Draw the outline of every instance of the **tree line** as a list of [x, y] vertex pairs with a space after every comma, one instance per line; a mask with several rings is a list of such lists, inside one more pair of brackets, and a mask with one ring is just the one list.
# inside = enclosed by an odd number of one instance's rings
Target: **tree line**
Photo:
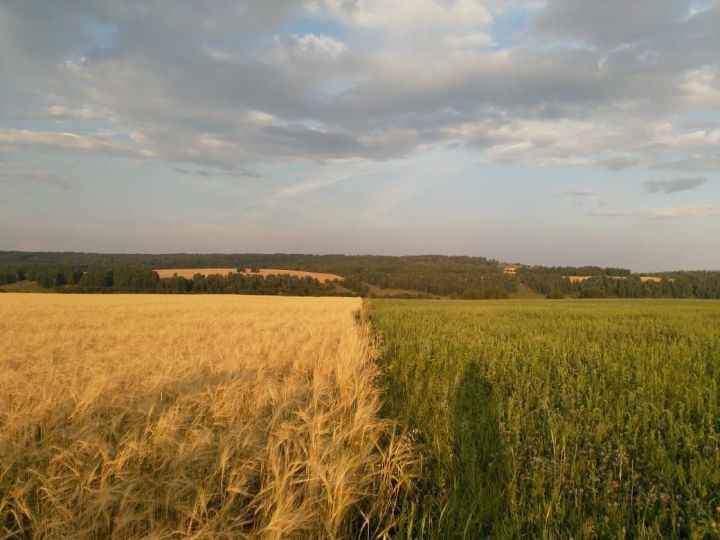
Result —
[[[150, 270], [157, 268], [283, 268], [336, 274], [345, 278], [338, 284], [350, 294], [373, 296], [370, 287], [395, 290], [394, 297], [430, 297], [437, 296], [461, 298], [504, 298], [516, 290], [517, 281], [504, 274], [497, 261], [481, 257], [427, 255], [423, 256], [321, 255], [285, 254], [108, 254], [61, 252], [0, 252], [0, 267], [6, 265], [31, 273], [37, 269], [52, 269], [59, 266], [86, 271], [97, 268], [123, 268], [128, 267]], [[338, 290], [333, 284], [329, 289]]]
[[61, 267], [38, 267], [33, 269], [22, 271], [5, 269], [0, 274], [0, 286], [26, 280], [34, 280], [41, 288], [61, 292], [86, 293], [159, 293], [182, 294], [194, 293], [211, 294], [236, 294], [318, 296], [353, 295], [350, 291], [340, 289], [333, 284], [323, 283], [311, 277], [300, 277], [283, 274], [266, 276], [241, 274], [231, 274], [226, 276], [197, 274], [191, 278], [176, 275], [166, 279], [160, 279], [156, 271], [140, 268], [92, 268], [85, 271], [77, 269]]
[[[531, 290], [549, 297], [690, 298], [720, 298], [720, 271], [690, 271], [655, 273], [660, 282], [644, 281], [627, 269], [595, 266], [517, 266], [517, 274], [506, 274], [498, 261], [482, 257], [425, 255], [421, 256], [403, 256], [268, 254], [122, 254], [23, 252], [0, 251], [0, 285], [28, 279], [37, 281], [42, 288], [81, 292], [195, 292], [252, 294], [349, 295], [374, 296], [381, 288], [383, 296], [414, 298], [438, 297], [468, 299], [507, 298], [522, 284]], [[200, 268], [204, 267], [255, 268], [283, 268], [336, 274], [344, 277], [339, 283], [323, 283], [307, 278], [234, 274], [227, 276], [196, 276], [192, 278], [159, 279], [153, 268]], [[594, 276], [589, 279], [574, 283], [566, 276]]]
[[548, 273], [546, 268], [529, 267], [518, 269], [517, 278], [531, 289], [550, 297], [605, 298], [681, 298], [720, 299], [720, 271], [682, 271], [653, 274], [660, 281], [643, 281], [640, 275], [632, 274], [605, 274], [595, 275], [583, 281], [573, 282], [566, 276], [573, 275], [589, 275], [580, 273]]

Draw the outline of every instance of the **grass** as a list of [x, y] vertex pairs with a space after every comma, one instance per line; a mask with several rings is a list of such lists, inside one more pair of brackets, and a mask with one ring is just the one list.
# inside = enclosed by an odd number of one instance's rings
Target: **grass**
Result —
[[406, 481], [407, 446], [392, 436], [392, 425], [380, 418], [376, 366], [367, 328], [356, 323], [359, 299], [220, 296], [73, 295], [5, 294], [0, 299], [0, 515], [0, 538], [234, 538], [238, 537], [301, 538], [382, 537], [394, 528], [393, 501]]
[[374, 300], [371, 319], [381, 337], [386, 394], [384, 414], [398, 420], [411, 436], [423, 462], [422, 475], [413, 493], [403, 501], [395, 533], [398, 538], [660, 538], [717, 538], [720, 518], [720, 303], [708, 301], [628, 301], [598, 300], [483, 302]]

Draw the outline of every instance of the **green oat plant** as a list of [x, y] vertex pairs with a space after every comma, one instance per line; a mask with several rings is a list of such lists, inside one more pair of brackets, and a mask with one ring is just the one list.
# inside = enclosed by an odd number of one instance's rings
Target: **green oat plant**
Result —
[[376, 301], [368, 314], [381, 341], [385, 390], [384, 414], [398, 420], [412, 438], [422, 462], [421, 479], [401, 504], [395, 534], [399, 538], [718, 538], [720, 517], [720, 302], [665, 300], [573, 300], [553, 302]]

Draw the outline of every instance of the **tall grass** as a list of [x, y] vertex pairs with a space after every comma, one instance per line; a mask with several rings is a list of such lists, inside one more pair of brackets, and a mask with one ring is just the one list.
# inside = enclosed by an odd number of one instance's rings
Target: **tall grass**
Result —
[[418, 538], [600, 538], [719, 537], [720, 505], [720, 302], [684, 301], [441, 302], [437, 301], [375, 301], [371, 318], [381, 335], [387, 394], [384, 414], [399, 419], [414, 439], [424, 462], [423, 477], [402, 507], [397, 537]]
[[393, 525], [393, 499], [406, 480], [404, 445], [393, 437], [389, 424], [378, 417], [379, 397], [375, 384], [376, 368], [366, 328], [356, 324], [357, 299], [316, 299], [239, 297], [7, 295], [0, 301], [0, 538], [180, 538], [329, 538], [386, 535]]

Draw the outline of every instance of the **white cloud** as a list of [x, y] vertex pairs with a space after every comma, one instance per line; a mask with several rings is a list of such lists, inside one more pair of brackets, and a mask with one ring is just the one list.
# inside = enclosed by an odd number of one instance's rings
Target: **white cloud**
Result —
[[685, 79], [679, 86], [680, 90], [684, 93], [683, 100], [689, 105], [695, 107], [701, 107], [715, 109], [720, 109], [720, 79], [718, 67], [706, 65], [699, 69], [690, 71], [685, 74]]
[[[123, 136], [27, 131], [21, 121], [0, 137], [0, 152], [23, 146], [155, 156], [171, 162], [194, 161], [197, 165], [239, 169], [255, 164], [302, 159], [311, 161], [374, 160], [401, 157], [435, 145], [450, 144], [475, 148], [483, 160], [534, 165], [563, 163], [598, 164], [613, 170], [637, 164], [688, 170], [716, 170], [720, 131], [714, 114], [703, 128], [682, 129], [683, 116], [718, 111], [718, 65], [708, 45], [717, 34], [717, 9], [678, 18], [675, 3], [662, 0], [645, 28], [640, 10], [615, 0], [585, 8], [567, 0], [552, 0], [541, 12], [538, 1], [410, 0], [317, 0], [305, 4], [304, 23], [318, 16], [332, 19], [326, 29], [342, 26], [342, 40], [329, 30], [288, 34], [292, 15], [300, 8], [299, 2], [226, 1], [211, 6], [179, 2], [171, 17], [161, 11], [103, 0], [87, 5], [85, 16], [115, 29], [113, 43], [99, 50], [82, 35], [80, 9], [70, 6], [57, 15], [63, 20], [50, 25], [41, 0], [25, 11], [3, 3], [0, 15], [0, 70], [11, 84], [0, 89], [4, 115], [21, 117], [38, 105], [25, 94], [45, 101], [45, 112], [54, 119], [98, 120]], [[492, 17], [508, 9], [528, 9], [539, 16], [533, 33], [521, 44], [495, 51], [483, 50], [497, 30]], [[575, 47], [557, 38], [579, 40], [593, 46]], [[596, 28], [601, 20], [620, 20], [611, 28]], [[627, 20], [616, 16], [628, 11]]]
[[450, 29], [463, 29], [485, 27], [492, 22], [492, 15], [483, 2], [475, 0], [394, 0], [390, 2], [383, 0], [359, 0], [355, 1], [339, 0], [316, 0], [308, 3], [309, 11], [316, 13], [327, 13], [351, 25], [368, 28], [379, 28], [391, 34], [409, 35], [418, 32], [430, 31], [435, 32]]
[[346, 45], [339, 41], [330, 37], [322, 35], [316, 35], [311, 33], [309, 34], [292, 36], [297, 53], [301, 56], [314, 59], [317, 58], [326, 58], [335, 59], [347, 51]]
[[450, 35], [446, 36], [445, 40], [449, 47], [453, 49], [471, 49], [489, 45], [492, 44], [492, 38], [488, 33], [482, 32], [474, 32], [472, 33], [455, 35]]
[[77, 119], [88, 120], [102, 118], [103, 114], [95, 108], [87, 105], [79, 109], [73, 109], [57, 104], [46, 108], [45, 110], [49, 116], [59, 119]]
[[271, 125], [276, 122], [275, 116], [266, 112], [254, 110], [251, 110], [246, 113], [245, 118], [248, 123], [256, 125], [261, 126]]
[[685, 133], [677, 133], [669, 122], [658, 121], [654, 122], [614, 116], [610, 119], [594, 117], [583, 120], [562, 119], [534, 120], [486, 120], [449, 127], [443, 130], [449, 140], [459, 142], [466, 141], [481, 148], [483, 158], [487, 161], [533, 165], [605, 163], [611, 169], [618, 165], [629, 165], [643, 162], [650, 163], [658, 162], [668, 152], [686, 149], [716, 149], [720, 143], [720, 130], [698, 130]]
[[112, 138], [104, 133], [81, 134], [66, 132], [39, 131], [20, 129], [6, 129], [0, 131], [0, 148], [4, 145], [11, 147], [25, 147], [48, 148], [71, 151], [86, 152], [104, 152], [139, 157], [151, 157], [154, 153], [148, 149], [138, 148]]

